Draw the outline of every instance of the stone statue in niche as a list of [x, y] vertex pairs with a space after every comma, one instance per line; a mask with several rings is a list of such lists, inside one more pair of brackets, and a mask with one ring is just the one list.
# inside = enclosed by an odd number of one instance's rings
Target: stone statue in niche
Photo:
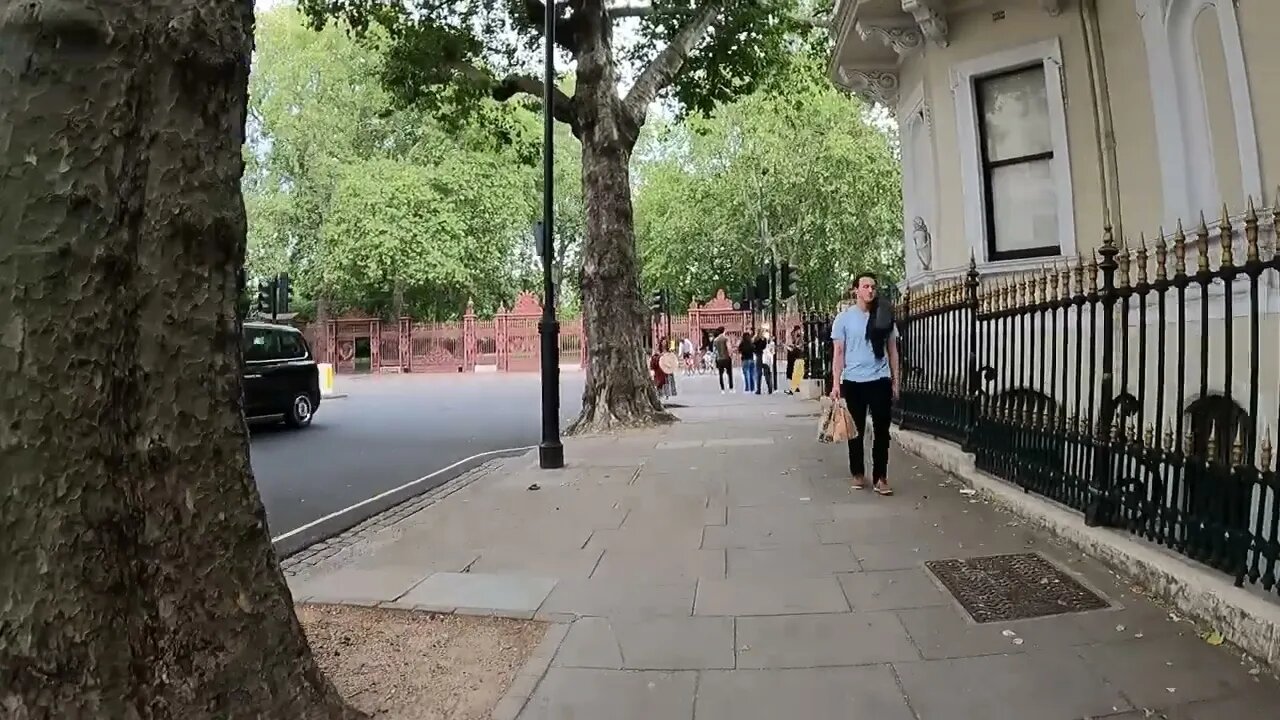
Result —
[[931, 271], [932, 255], [931, 236], [927, 225], [922, 217], [916, 216], [913, 222], [913, 243], [923, 271]]

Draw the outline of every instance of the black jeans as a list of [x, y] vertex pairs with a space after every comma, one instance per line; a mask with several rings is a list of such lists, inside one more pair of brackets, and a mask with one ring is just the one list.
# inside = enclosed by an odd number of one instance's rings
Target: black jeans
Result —
[[889, 450], [892, 397], [892, 384], [889, 378], [867, 382], [841, 381], [841, 395], [848, 407], [858, 432], [857, 437], [848, 442], [850, 473], [857, 478], [865, 476], [863, 444], [867, 415], [869, 410], [873, 425], [872, 456], [872, 478], [874, 483], [887, 478], [887, 466]]
[[755, 390], [756, 394], [761, 394], [762, 384], [762, 380], [767, 384], [768, 394], [774, 393], [773, 370], [771, 366], [758, 359], [756, 364], [757, 369]]
[[717, 372], [719, 377], [720, 390], [725, 390], [725, 377], [728, 376], [728, 390], [734, 390], [733, 379], [733, 373], [731, 360], [725, 359], [720, 359], [716, 361]]

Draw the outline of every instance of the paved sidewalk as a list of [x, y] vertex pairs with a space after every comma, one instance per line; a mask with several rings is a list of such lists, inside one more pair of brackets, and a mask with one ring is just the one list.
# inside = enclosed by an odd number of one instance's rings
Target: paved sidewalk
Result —
[[[531, 455], [506, 461], [503, 467], [290, 579], [297, 601], [360, 603], [541, 618], [554, 622], [546, 666], [517, 681], [501, 711], [522, 719], [573, 720], [1048, 720], [1157, 718], [1259, 720], [1280, 718], [1280, 684], [1225, 647], [1214, 647], [1104, 569], [971, 497], [926, 462], [895, 449], [890, 461], [898, 495], [888, 498], [849, 490], [844, 449], [816, 443], [816, 404], [782, 396], [719, 395], [713, 378], [680, 378], [679, 413], [685, 421], [666, 429], [566, 442], [567, 469], [541, 472]], [[1108, 608], [1026, 620], [975, 623], [925, 562], [1030, 552], [1038, 553], [1111, 603]], [[983, 593], [982, 611], [1006, 609], [997, 585], [966, 585]], [[1047, 569], [1022, 597], [1059, 583]]]

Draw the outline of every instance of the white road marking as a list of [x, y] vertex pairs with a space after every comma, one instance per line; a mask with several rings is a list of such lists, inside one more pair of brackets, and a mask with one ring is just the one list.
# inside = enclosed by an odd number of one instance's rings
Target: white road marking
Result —
[[489, 451], [476, 454], [456, 462], [422, 477], [376, 495], [307, 523], [276, 537], [272, 538], [273, 543], [284, 540], [341, 515], [438, 476], [459, 466], [477, 459], [502, 454], [512, 454], [537, 449], [537, 445], [526, 446]]

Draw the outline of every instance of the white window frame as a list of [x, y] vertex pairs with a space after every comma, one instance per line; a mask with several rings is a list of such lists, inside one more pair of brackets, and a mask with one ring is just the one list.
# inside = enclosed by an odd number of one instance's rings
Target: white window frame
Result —
[[[966, 238], [978, 264], [994, 268], [1012, 270], [1036, 268], [1054, 260], [1073, 257], [1077, 254], [1074, 218], [1074, 204], [1063, 84], [1061, 43], [1058, 38], [1054, 38], [957, 63], [952, 69], [952, 82], [957, 122], [957, 136], [960, 155]], [[975, 94], [975, 81], [987, 76], [1038, 64], [1043, 64], [1047, 92], [1050, 127], [1054, 155], [1053, 173], [1057, 204], [1059, 254], [1012, 260], [992, 260], [989, 255], [986, 193], [982, 168], [978, 110]]]

